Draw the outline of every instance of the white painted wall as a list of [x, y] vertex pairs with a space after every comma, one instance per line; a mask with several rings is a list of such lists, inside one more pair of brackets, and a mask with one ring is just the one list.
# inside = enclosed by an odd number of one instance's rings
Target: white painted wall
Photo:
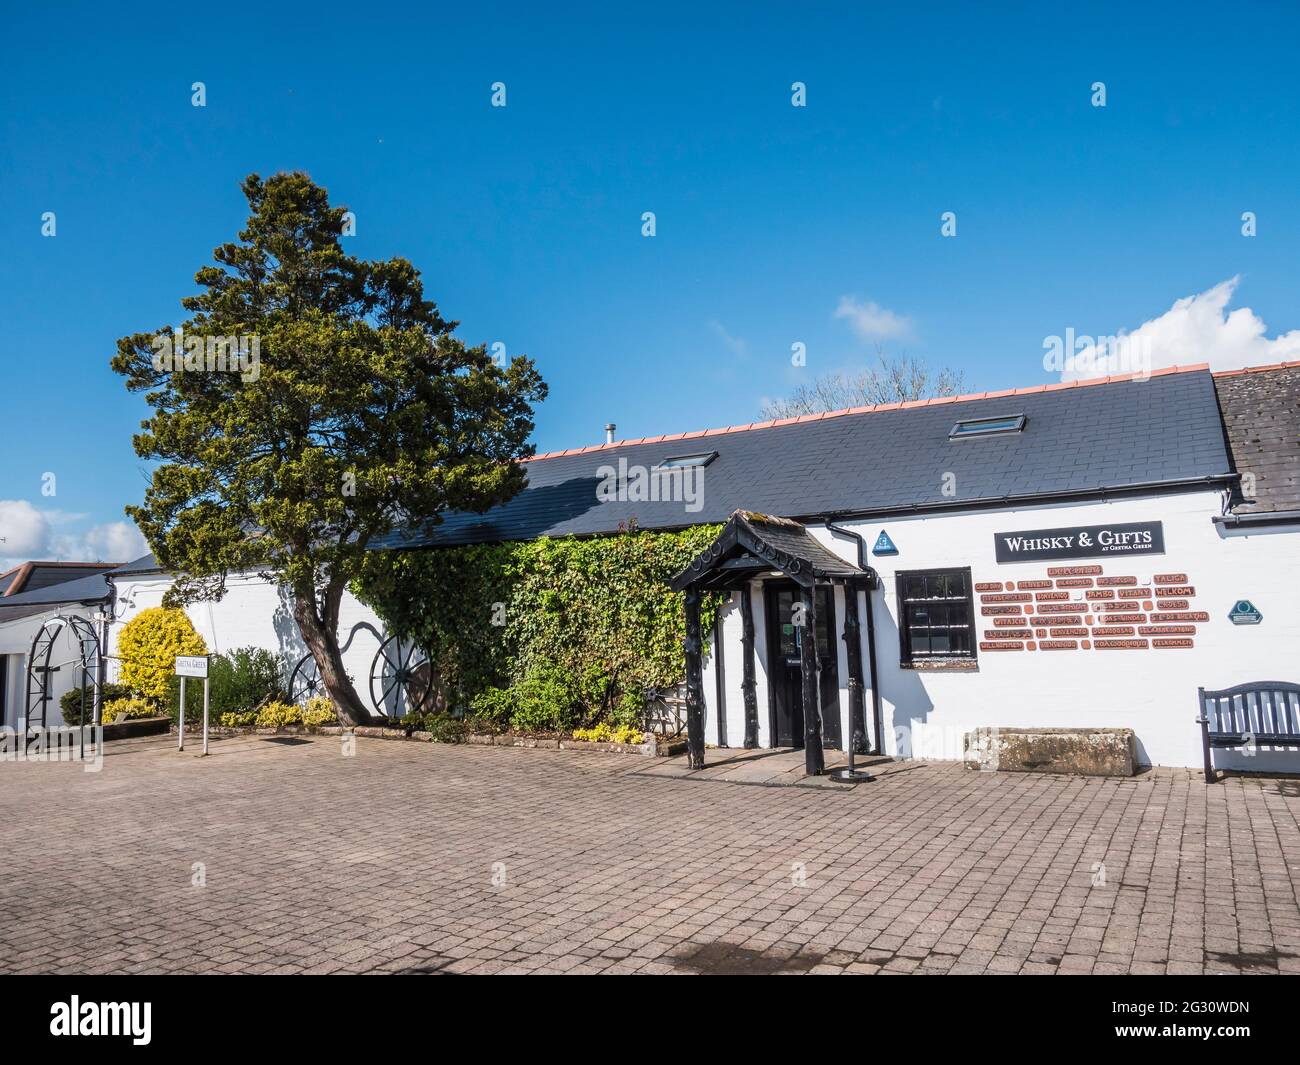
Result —
[[[253, 573], [233, 575], [227, 580], [227, 593], [221, 601], [190, 604], [185, 610], [211, 653], [225, 653], [241, 647], [254, 646], [276, 652], [284, 666], [286, 678], [307, 651], [291, 613], [291, 599], [279, 587]], [[339, 638], [342, 644], [356, 625], [360, 626], [344, 654], [344, 664], [363, 701], [370, 705], [369, 680], [371, 667], [384, 626], [374, 613], [345, 591], [340, 610]], [[122, 625], [146, 608], [159, 606], [172, 581], [162, 574], [114, 578], [117, 591], [116, 619], [109, 632], [109, 655], [117, 655], [117, 641]], [[117, 660], [109, 659], [109, 680], [117, 680]]]
[[[1300, 568], [1300, 528], [1224, 536], [1210, 519], [1222, 509], [1220, 493], [1208, 491], [1087, 504], [1053, 505], [866, 523], [857, 527], [871, 545], [883, 527], [899, 548], [899, 555], [871, 557], [884, 586], [875, 593], [877, 655], [887, 751], [896, 753], [909, 742], [915, 756], [957, 758], [964, 733], [978, 726], [1037, 727], [1130, 727], [1135, 730], [1141, 762], [1169, 766], [1198, 766], [1202, 761], [1196, 687], [1221, 688], [1252, 680], [1300, 680], [1295, 648], [1300, 645], [1300, 610], [1294, 575]], [[1199, 624], [1193, 649], [980, 654], [978, 673], [935, 673], [903, 669], [899, 663], [895, 575], [899, 570], [971, 566], [973, 582], [1032, 578], [1044, 575], [1047, 563], [997, 564], [992, 539], [998, 531], [1160, 519], [1164, 532], [1166, 554], [1130, 559], [1081, 559], [1079, 563], [1101, 563], [1107, 574], [1132, 573], [1142, 582], [1159, 572], [1186, 572], [1197, 593], [1192, 608], [1209, 612], [1210, 621]], [[1251, 759], [1236, 752], [1216, 752], [1216, 764], [1258, 769], [1300, 769], [1300, 752], [1262, 752]], [[1239, 598], [1250, 598], [1265, 616], [1260, 626], [1234, 626], [1226, 615]], [[817, 529], [813, 533], [847, 558], [849, 546]]]
[[[1223, 507], [1218, 490], [1182, 494], [918, 516], [840, 524], [862, 534], [870, 547], [884, 528], [900, 550], [897, 556], [870, 556], [883, 584], [873, 595], [878, 673], [886, 753], [945, 759], [961, 758], [964, 734], [978, 727], [1130, 727], [1137, 735], [1139, 760], [1145, 764], [1197, 767], [1202, 764], [1196, 688], [1222, 688], [1255, 680], [1300, 680], [1300, 525], [1227, 532], [1211, 520]], [[1033, 579], [1045, 575], [1050, 563], [997, 564], [994, 551], [995, 532], [1148, 520], [1162, 521], [1166, 553], [1131, 559], [1079, 559], [1076, 564], [1100, 563], [1108, 574], [1134, 574], [1143, 583], [1156, 573], [1186, 572], [1197, 593], [1191, 609], [1208, 611], [1191, 649], [981, 653], [976, 672], [932, 672], [901, 667], [895, 576], [899, 571], [970, 566], [973, 582]], [[735, 748], [744, 744], [739, 594], [725, 615], [725, 673], [729, 702], [728, 743]], [[1217, 751], [1214, 764], [1225, 768], [1300, 771], [1300, 751], [1262, 751], [1252, 757], [1236, 751]], [[769, 745], [766, 633], [761, 587], [754, 587], [760, 742]], [[1240, 598], [1250, 599], [1265, 616], [1259, 626], [1234, 626], [1226, 615]], [[814, 526], [810, 531], [833, 552], [856, 563], [856, 544]], [[847, 650], [840, 639], [841, 735], [848, 741]], [[873, 733], [868, 652], [863, 646], [868, 731]], [[843, 630], [843, 594], [836, 591], [836, 626]], [[866, 644], [866, 603], [860, 593], [859, 615]], [[717, 742], [716, 723], [705, 731], [709, 743]], [[711, 677], [706, 697], [715, 701]]]

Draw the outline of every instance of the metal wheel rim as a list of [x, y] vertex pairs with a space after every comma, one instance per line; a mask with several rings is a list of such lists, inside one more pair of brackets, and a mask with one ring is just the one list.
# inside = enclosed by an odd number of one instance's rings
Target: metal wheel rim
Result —
[[[382, 716], [398, 719], [423, 710], [432, 698], [434, 686], [430, 676], [418, 701], [412, 699], [409, 686], [421, 667], [431, 667], [427, 653], [412, 641], [404, 641], [395, 635], [384, 640], [372, 661], [370, 673], [370, 690], [373, 709]], [[387, 703], [391, 696], [392, 700], [391, 713]]]
[[290, 679], [289, 692], [291, 704], [304, 705], [307, 701], [323, 692], [323, 686], [318, 668], [313, 655], [309, 653], [299, 660], [294, 669]]

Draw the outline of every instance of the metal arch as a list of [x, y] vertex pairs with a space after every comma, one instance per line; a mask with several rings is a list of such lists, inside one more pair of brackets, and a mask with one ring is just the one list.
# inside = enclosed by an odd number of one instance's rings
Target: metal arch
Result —
[[[43, 730], [47, 727], [48, 705], [51, 700], [51, 673], [62, 665], [80, 661], [79, 689], [81, 693], [81, 722], [86, 723], [86, 687], [94, 685], [94, 699], [103, 690], [99, 667], [101, 652], [100, 642], [92, 623], [79, 615], [60, 615], [45, 620], [34, 636], [28, 657], [24, 717], [21, 728], [24, 733], [34, 726]], [[50, 662], [55, 644], [65, 628], [71, 630], [77, 641], [79, 658], [52, 668]]]

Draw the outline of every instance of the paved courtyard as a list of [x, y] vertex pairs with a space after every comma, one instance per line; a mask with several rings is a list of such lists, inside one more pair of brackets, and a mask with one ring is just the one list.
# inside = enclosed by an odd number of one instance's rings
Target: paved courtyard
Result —
[[98, 774], [74, 764], [0, 764], [0, 971], [183, 972], [1069, 972], [1300, 972], [1300, 784], [1295, 780], [1237, 779], [1208, 787], [1191, 771], [1155, 770], [1128, 781], [982, 773], [945, 763], [885, 763], [876, 782], [846, 788], [778, 786], [752, 771], [695, 780], [649, 760], [619, 755], [360, 740], [347, 758], [336, 736], [289, 744], [242, 736], [215, 742], [208, 759], [177, 753], [164, 738], [113, 743]]

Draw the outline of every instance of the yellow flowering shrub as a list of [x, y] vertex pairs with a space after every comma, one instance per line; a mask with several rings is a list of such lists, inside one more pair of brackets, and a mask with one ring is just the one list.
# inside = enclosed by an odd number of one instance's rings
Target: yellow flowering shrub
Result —
[[275, 728], [301, 724], [302, 718], [300, 706], [277, 700], [267, 703], [257, 710], [256, 714], [255, 723], [258, 727], [267, 728]]
[[196, 632], [184, 610], [156, 607], [143, 610], [124, 625], [118, 638], [118, 652], [121, 662], [120, 682], [150, 704], [155, 713], [167, 706], [176, 657], [183, 655], [205, 655], [207, 651], [205, 640]]
[[644, 734], [639, 730], [626, 725], [614, 726], [606, 722], [602, 722], [592, 727], [575, 729], [572, 734], [575, 740], [590, 742], [603, 742], [630, 745], [641, 745], [645, 740]]
[[313, 728], [336, 723], [336, 712], [332, 701], [328, 696], [318, 695], [309, 699], [301, 711], [301, 722], [304, 727]]
[[255, 710], [222, 713], [216, 719], [222, 727], [240, 728], [255, 726], [261, 728], [278, 728], [301, 725], [310, 729], [335, 723], [336, 715], [332, 702], [327, 696], [316, 696], [309, 700], [304, 707], [278, 700], [270, 701]]
[[120, 716], [130, 719], [153, 716], [157, 714], [157, 709], [151, 704], [142, 699], [129, 697], [107, 700], [101, 707], [101, 719], [103, 724], [112, 724]]

